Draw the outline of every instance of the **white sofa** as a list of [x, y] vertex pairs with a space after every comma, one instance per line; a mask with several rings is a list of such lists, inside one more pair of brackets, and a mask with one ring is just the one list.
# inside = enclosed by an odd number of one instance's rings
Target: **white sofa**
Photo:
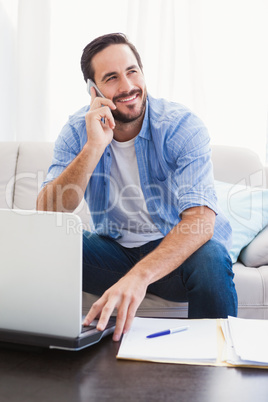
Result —
[[[0, 147], [0, 208], [35, 209], [37, 194], [52, 159], [54, 143], [28, 142], [1, 142]], [[239, 317], [250, 318], [268, 319], [268, 256], [268, 227], [266, 226], [240, 255], [240, 260], [234, 264], [235, 280], [239, 303], [238, 313]], [[215, 179], [230, 183], [237, 183], [243, 181], [252, 186], [261, 186], [266, 187], [266, 171], [256, 154], [247, 149], [243, 148], [220, 146], [212, 146], [212, 156]], [[187, 303], [172, 303], [148, 294], [138, 310], [138, 315], [181, 317], [187, 317]], [[83, 312], [85, 313], [96, 298], [92, 295], [83, 294]], [[85, 223], [89, 223], [89, 213], [85, 204], [78, 208], [77, 212]], [[246, 266], [247, 261], [251, 261], [250, 266]]]

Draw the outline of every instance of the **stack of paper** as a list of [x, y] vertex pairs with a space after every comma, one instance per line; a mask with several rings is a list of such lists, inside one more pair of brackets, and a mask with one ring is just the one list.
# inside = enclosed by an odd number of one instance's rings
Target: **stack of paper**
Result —
[[222, 321], [222, 328], [226, 343], [226, 347], [224, 351], [225, 355], [222, 359], [233, 365], [258, 366], [268, 366], [268, 320], [241, 319], [232, 317], [228, 317], [228, 320]]
[[[268, 368], [268, 320], [262, 320], [242, 319], [231, 317], [227, 319], [208, 319], [192, 320], [170, 319], [142, 318], [135, 317], [130, 331], [124, 335], [116, 358], [123, 359], [144, 360], [158, 362], [173, 363], [196, 364], [234, 367], [235, 366], [246, 366], [262, 368]], [[147, 338], [147, 336], [152, 334], [182, 326], [188, 326], [187, 330], [157, 337]]]
[[[130, 331], [124, 335], [120, 347], [117, 358], [176, 363], [195, 363], [202, 364], [215, 363], [218, 355], [217, 346], [217, 325], [216, 320], [192, 320], [170, 319], [141, 318], [135, 317]], [[188, 330], [171, 334], [148, 339], [147, 335], [181, 326], [189, 326]]]

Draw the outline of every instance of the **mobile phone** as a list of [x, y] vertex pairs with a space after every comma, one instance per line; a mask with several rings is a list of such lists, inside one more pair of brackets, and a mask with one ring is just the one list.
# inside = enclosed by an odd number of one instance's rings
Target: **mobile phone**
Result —
[[90, 88], [93, 87], [94, 87], [95, 91], [96, 89], [97, 96], [104, 98], [105, 98], [104, 96], [93, 81], [91, 79], [87, 79], [87, 90], [90, 95], [91, 95], [90, 92]]

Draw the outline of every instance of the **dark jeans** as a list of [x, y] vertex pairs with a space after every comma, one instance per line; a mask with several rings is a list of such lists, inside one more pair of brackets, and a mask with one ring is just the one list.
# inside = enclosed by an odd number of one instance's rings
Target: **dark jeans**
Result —
[[[189, 318], [225, 318], [229, 315], [237, 316], [237, 296], [233, 279], [232, 262], [226, 249], [217, 241], [210, 240], [193, 254], [179, 267], [171, 273], [149, 286], [147, 292], [171, 301], [188, 302], [189, 306], [188, 314]], [[152, 251], [160, 244], [161, 240], [152, 241], [140, 247], [132, 248], [125, 248], [113, 240], [85, 231], [83, 237], [83, 291], [97, 295], [102, 295], [104, 291], [110, 287], [129, 271], [132, 267], [146, 255]]]

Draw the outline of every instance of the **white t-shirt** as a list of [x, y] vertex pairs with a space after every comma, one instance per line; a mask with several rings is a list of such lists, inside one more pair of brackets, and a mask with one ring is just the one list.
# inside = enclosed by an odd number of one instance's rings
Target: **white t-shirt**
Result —
[[117, 240], [123, 247], [138, 247], [148, 242], [164, 237], [155, 225], [149, 214], [141, 187], [138, 167], [134, 143], [136, 138], [125, 142], [119, 142], [113, 139], [111, 143], [111, 150], [112, 158], [110, 182], [110, 192], [108, 210], [110, 219], [122, 233], [122, 237]]

